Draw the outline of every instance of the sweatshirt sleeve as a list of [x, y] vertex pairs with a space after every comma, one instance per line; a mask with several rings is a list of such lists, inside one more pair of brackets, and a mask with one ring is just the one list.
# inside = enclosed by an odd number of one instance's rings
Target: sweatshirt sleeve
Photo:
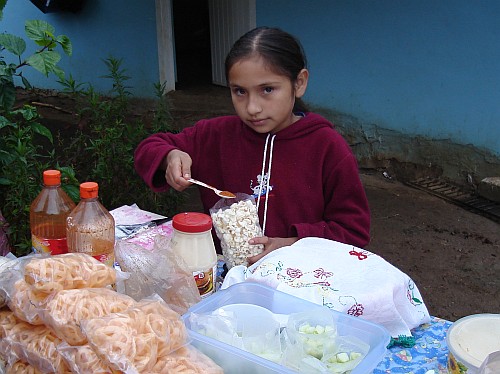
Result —
[[180, 149], [190, 154], [190, 141], [193, 137], [190, 135], [195, 131], [194, 127], [190, 127], [177, 134], [167, 133], [159, 133], [151, 135], [139, 144], [134, 153], [134, 163], [135, 169], [138, 174], [154, 192], [162, 192], [170, 189], [165, 178], [165, 171], [160, 169], [162, 162], [171, 150]]
[[299, 223], [292, 225], [292, 236], [296, 235], [298, 238], [311, 237], [321, 237], [352, 245], [361, 248], [365, 247], [369, 243], [370, 237], [370, 212], [367, 198], [359, 174], [357, 162], [352, 152], [348, 152], [345, 156], [325, 177], [325, 203], [324, 220], [316, 223]]

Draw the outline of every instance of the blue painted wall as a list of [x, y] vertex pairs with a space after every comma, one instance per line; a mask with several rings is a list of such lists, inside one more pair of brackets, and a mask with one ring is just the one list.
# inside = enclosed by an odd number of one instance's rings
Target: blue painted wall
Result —
[[308, 55], [311, 78], [305, 101], [354, 116], [365, 124], [375, 124], [380, 127], [404, 132], [409, 135], [421, 135], [484, 148], [500, 156], [500, 2], [495, 0], [470, 1], [466, 0], [439, 1], [427, 0], [418, 1], [324, 0], [307, 1], [299, 0], [257, 0], [257, 24], [281, 27], [300, 38]]
[[[127, 82], [132, 93], [139, 96], [154, 96], [153, 84], [159, 81], [155, 5], [154, 1], [87, 0], [86, 5], [80, 13], [65, 12], [44, 14], [28, 0], [8, 0], [0, 26], [0, 32], [6, 32], [25, 38], [24, 25], [26, 20], [40, 19], [48, 22], [55, 27], [57, 35], [66, 34], [73, 43], [73, 53], [71, 57], [63, 56], [60, 63], [62, 69], [73, 76], [79, 82], [90, 82], [97, 91], [105, 93], [111, 89], [110, 80], [100, 78], [109, 73], [102, 60], [111, 56], [122, 60], [122, 67], [131, 78]], [[55, 89], [62, 89], [54, 78], [48, 80], [42, 74], [26, 68], [25, 74], [34, 86]], [[28, 41], [28, 46], [33, 53], [35, 47]]]
[[[359, 130], [353, 143], [366, 142], [366, 149], [356, 148], [358, 156], [367, 158], [390, 157], [427, 164], [444, 158], [460, 160], [457, 173], [500, 174], [500, 2], [496, 0], [451, 0], [447, 1], [373, 0], [256, 0], [257, 24], [281, 27], [300, 38], [308, 55], [311, 80], [305, 99], [312, 106], [334, 113], [343, 125]], [[43, 19], [54, 25], [58, 34], [67, 34], [73, 42], [74, 53], [71, 58], [64, 57], [60, 66], [79, 81], [90, 82], [101, 92], [109, 91], [109, 82], [100, 77], [108, 73], [102, 59], [111, 56], [123, 59], [123, 65], [132, 79], [128, 82], [134, 95], [144, 97], [153, 96], [152, 85], [159, 80], [154, 1], [89, 0], [81, 14], [63, 13], [44, 14], [27, 0], [8, 0], [0, 30], [22, 36], [25, 19]], [[33, 72], [28, 76], [37, 87], [57, 88], [61, 86]], [[439, 150], [433, 146], [439, 142], [453, 145], [453, 149], [446, 146]], [[423, 144], [422, 138], [433, 140], [434, 144]], [[463, 148], [468, 152], [464, 159]]]

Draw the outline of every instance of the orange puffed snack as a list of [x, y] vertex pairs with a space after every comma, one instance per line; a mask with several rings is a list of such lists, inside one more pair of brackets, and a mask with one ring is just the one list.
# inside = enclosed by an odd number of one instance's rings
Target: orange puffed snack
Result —
[[179, 315], [167, 306], [162, 299], [138, 302], [126, 311], [99, 318], [91, 319], [84, 322], [82, 328], [88, 339], [89, 344], [100, 357], [116, 370], [128, 372], [140, 372], [149, 373], [157, 363], [159, 354], [167, 354], [185, 345], [188, 337], [187, 330]]
[[73, 373], [82, 374], [90, 373], [93, 374], [116, 374], [121, 373], [110, 368], [103, 362], [89, 345], [75, 346], [71, 346], [66, 343], [62, 343], [58, 348]]
[[5, 338], [7, 334], [18, 322], [18, 321], [13, 312], [9, 309], [0, 309], [0, 339]]
[[185, 346], [167, 355], [159, 357], [156, 364], [151, 370], [151, 374], [222, 374], [224, 373], [223, 369], [219, 366], [210, 358], [192, 346]]
[[46, 295], [33, 290], [30, 285], [25, 282], [24, 279], [18, 279], [13, 285], [7, 304], [9, 308], [13, 311], [16, 317], [33, 325], [40, 325], [44, 323], [39, 316], [39, 307], [46, 301]]
[[9, 346], [13, 357], [16, 357], [22, 361], [28, 363], [32, 366], [43, 372], [50, 373], [68, 373], [69, 369], [65, 361], [58, 351], [57, 346], [63, 342], [62, 340], [57, 337], [44, 325], [35, 326], [21, 321], [14, 326], [8, 333], [5, 339], [9, 342]]
[[109, 286], [116, 282], [116, 270], [85, 253], [67, 253], [65, 254], [43, 257], [35, 257], [26, 263], [24, 269], [24, 274], [26, 282], [34, 287], [33, 288], [41, 292], [50, 293], [66, 289], [96, 288]]
[[87, 288], [83, 289], [73, 289], [60, 291], [53, 295], [46, 303], [40, 315], [43, 321], [57, 336], [71, 345], [81, 345], [87, 343], [87, 339], [80, 327], [82, 322], [86, 320], [106, 316], [118, 312], [124, 311], [134, 304], [135, 302], [132, 298], [126, 295], [118, 293], [108, 288]]
[[17, 361], [11, 365], [7, 365], [5, 373], [8, 374], [42, 374], [43, 372], [41, 371], [29, 364], [21, 361]]

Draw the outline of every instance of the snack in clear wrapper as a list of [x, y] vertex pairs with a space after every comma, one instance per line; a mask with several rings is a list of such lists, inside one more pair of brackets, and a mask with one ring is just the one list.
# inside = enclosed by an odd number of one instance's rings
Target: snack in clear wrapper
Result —
[[125, 311], [136, 302], [127, 295], [120, 294], [108, 288], [89, 288], [87, 289], [80, 289], [62, 290], [53, 295], [40, 312], [40, 316], [44, 323], [59, 337], [71, 345], [81, 345], [87, 342], [86, 336], [80, 328], [82, 321], [89, 319], [106, 316], [113, 313]]
[[37, 291], [48, 293], [56, 292], [65, 289], [96, 288], [110, 286], [116, 282], [116, 270], [109, 266], [84, 253], [68, 253], [64, 254], [51, 256], [36, 256], [26, 263], [24, 267], [24, 276], [27, 283], [31, 285]]
[[168, 307], [164, 301], [159, 298], [155, 300], [146, 300], [139, 302], [125, 311], [111, 314], [105, 317], [89, 319], [82, 322], [82, 329], [88, 340], [89, 344], [102, 360], [113, 369], [125, 372], [150, 372], [156, 364], [159, 356], [167, 355], [188, 343], [188, 337], [187, 330], [179, 315]]
[[85, 374], [89, 373], [96, 374], [110, 374], [121, 373], [110, 368], [106, 365], [89, 345], [76, 346], [72, 346], [64, 342], [57, 347], [70, 368], [72, 373], [81, 374]]
[[0, 312], [0, 339], [5, 338], [8, 332], [19, 322], [12, 311], [9, 309], [1, 309]]
[[20, 321], [8, 331], [7, 335], [3, 340], [7, 341], [10, 355], [8, 361], [12, 362], [16, 360], [20, 360], [27, 363], [41, 371], [47, 373], [68, 373], [69, 369], [66, 363], [56, 347], [63, 342], [63, 341], [53, 334], [46, 326], [42, 325], [34, 326], [25, 322]]
[[250, 195], [237, 193], [235, 199], [220, 199], [210, 210], [211, 217], [213, 221], [213, 225], [217, 236], [220, 240], [222, 252], [228, 268], [239, 265], [247, 265], [247, 257], [252, 257], [262, 252], [264, 248], [263, 245], [251, 245], [247, 242], [252, 238], [262, 236], [263, 234], [259, 221], [255, 199]]
[[168, 355], [160, 356], [156, 364], [151, 370], [151, 374], [182, 374], [186, 373], [193, 374], [223, 374], [224, 372], [221, 367], [216, 364], [213, 360], [192, 346], [185, 346]]
[[0, 286], [0, 300], [0, 308], [6, 305], [7, 301], [7, 293], [3, 286], [6, 284], [11, 276], [9, 269], [15, 265], [16, 261], [7, 258], [3, 256], [0, 256]]
[[5, 308], [0, 310], [0, 374], [1, 372], [1, 363], [7, 361], [8, 357], [9, 347], [9, 343], [4, 339], [7, 335], [19, 321], [14, 314], [10, 309]]
[[40, 306], [46, 302], [46, 294], [40, 293], [34, 290], [22, 279], [17, 279], [9, 288], [7, 305], [14, 313], [16, 317], [23, 321], [27, 322], [33, 325], [42, 325], [43, 321], [39, 314]]
[[12, 364], [7, 366], [6, 369], [5, 374], [43, 374], [43, 372], [41, 371], [29, 364], [21, 361], [17, 361]]

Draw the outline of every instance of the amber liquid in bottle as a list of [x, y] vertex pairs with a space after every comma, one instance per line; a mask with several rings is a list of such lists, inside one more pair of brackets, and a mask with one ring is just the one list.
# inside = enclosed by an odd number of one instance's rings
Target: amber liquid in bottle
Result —
[[[115, 258], [114, 254], [115, 232], [115, 225], [114, 218], [104, 206], [98, 201], [97, 192], [97, 183], [91, 182], [81, 183], [80, 189], [81, 201], [68, 217], [66, 224], [67, 235], [68, 239], [68, 252], [76, 252], [85, 253], [110, 266], [113, 266]], [[88, 188], [92, 191], [85, 191], [81, 188]], [[91, 189], [95, 187], [95, 191]]]
[[32, 237], [32, 245], [34, 253], [50, 253], [53, 255], [67, 253], [68, 251], [67, 243], [66, 220], [71, 211], [75, 208], [75, 204], [62, 189], [60, 184], [61, 174], [59, 170], [47, 170], [43, 173], [44, 185], [42, 190], [32, 203], [30, 207], [30, 225]]

